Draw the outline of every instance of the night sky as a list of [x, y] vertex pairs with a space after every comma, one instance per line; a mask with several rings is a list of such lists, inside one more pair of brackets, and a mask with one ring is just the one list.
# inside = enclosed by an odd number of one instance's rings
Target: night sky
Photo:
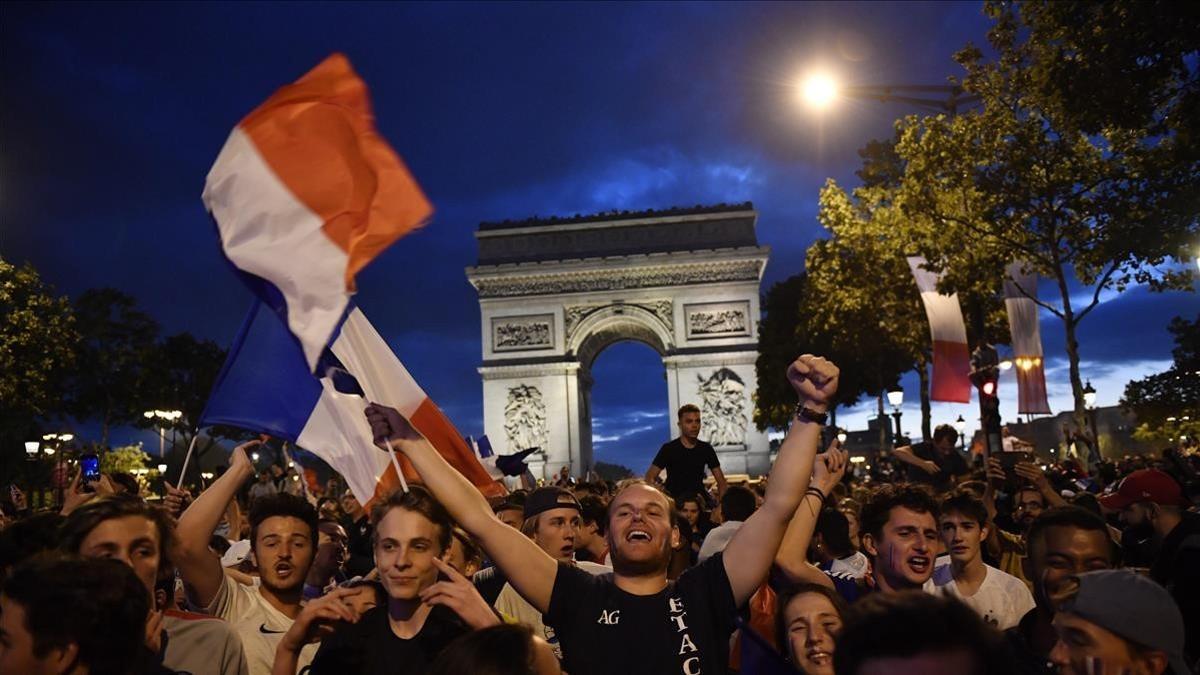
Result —
[[[463, 271], [477, 259], [473, 232], [481, 221], [752, 200], [759, 211], [758, 240], [774, 249], [763, 289], [801, 270], [805, 248], [821, 233], [815, 217], [818, 191], [827, 176], [854, 187], [858, 146], [890, 135], [892, 119], [914, 110], [875, 103], [845, 103], [821, 119], [796, 104], [794, 84], [805, 69], [819, 63], [860, 84], [939, 84], [960, 71], [949, 57], [968, 41], [983, 43], [988, 24], [978, 3], [560, 4], [275, 4], [269, 3], [13, 4], [0, 8], [0, 83], [0, 255], [13, 262], [30, 261], [61, 294], [110, 285], [130, 294], [171, 333], [185, 330], [227, 346], [251, 299], [220, 256], [215, 230], [199, 199], [205, 175], [233, 125], [278, 87], [295, 79], [333, 51], [345, 52], [371, 89], [379, 129], [401, 155], [437, 208], [429, 227], [398, 242], [360, 275], [357, 301], [420, 383], [467, 435], [482, 430], [479, 305]], [[1170, 358], [1169, 318], [1200, 309], [1196, 294], [1155, 295], [1137, 288], [1106, 300], [1081, 326], [1083, 373], [1097, 386], [1100, 405], [1115, 404], [1128, 380], [1165, 368]], [[594, 369], [594, 431], [598, 458], [643, 470], [658, 445], [671, 436], [661, 364], [647, 346], [623, 342], [602, 353]], [[1042, 325], [1052, 409], [1069, 407], [1061, 323], [1046, 315]], [[973, 417], [972, 406], [936, 405], [934, 423]], [[916, 377], [906, 378], [906, 423], [916, 425]], [[121, 430], [112, 442], [154, 439], [153, 431]], [[853, 429], [865, 426], [866, 412], [842, 413], [838, 422]], [[1010, 403], [1016, 392], [1011, 372], [1000, 387]]]

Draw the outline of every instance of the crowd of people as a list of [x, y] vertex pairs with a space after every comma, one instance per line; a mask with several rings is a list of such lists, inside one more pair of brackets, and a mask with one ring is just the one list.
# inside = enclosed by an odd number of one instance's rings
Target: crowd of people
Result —
[[748, 483], [727, 480], [714, 449], [701, 439], [701, 411], [686, 405], [678, 413], [679, 437], [662, 446], [643, 477], [619, 482], [560, 478], [489, 502], [395, 409], [372, 404], [364, 411], [378, 445], [404, 454], [422, 480], [364, 505], [332, 480], [316, 494], [294, 488], [285, 469], [259, 471], [250, 457], [257, 441], [236, 447], [224, 472], [198, 495], [168, 484], [158, 499], [114, 475], [88, 485], [76, 477], [58, 509], [30, 510], [21, 498], [6, 502], [0, 543], [0, 673], [197, 673], [264, 675], [402, 673], [546, 674], [855, 673], [1192, 673], [1200, 656], [1200, 518], [1192, 501], [1198, 457], [1192, 448], [1104, 464], [1089, 474], [1069, 465], [1009, 461], [998, 452], [976, 467], [954, 450], [955, 429], [939, 426], [930, 442], [896, 449], [893, 456], [908, 469], [884, 480], [851, 472], [848, 453], [835, 441], [821, 448], [828, 402], [837, 390], [838, 369], [824, 359], [803, 355], [785, 374], [798, 396], [795, 415], [768, 476]]

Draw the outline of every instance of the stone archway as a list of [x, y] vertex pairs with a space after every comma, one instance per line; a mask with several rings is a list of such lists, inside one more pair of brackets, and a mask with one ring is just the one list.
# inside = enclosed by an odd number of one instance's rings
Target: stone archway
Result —
[[[484, 427], [495, 448], [503, 454], [537, 445], [544, 455], [530, 464], [537, 476], [548, 477], [566, 464], [576, 476], [593, 466], [590, 410], [591, 368], [599, 352], [616, 341], [633, 340], [647, 344], [662, 357], [667, 377], [669, 411], [689, 402], [701, 406], [704, 425], [700, 436], [714, 443], [727, 473], [764, 472], [769, 465], [767, 437], [752, 425], [760, 279], [770, 250], [757, 244], [754, 230], [757, 214], [749, 204], [663, 213], [650, 212], [482, 225], [476, 233], [480, 248], [479, 265], [466, 271], [480, 298], [483, 342]], [[656, 448], [646, 448], [646, 464], [651, 460]]]

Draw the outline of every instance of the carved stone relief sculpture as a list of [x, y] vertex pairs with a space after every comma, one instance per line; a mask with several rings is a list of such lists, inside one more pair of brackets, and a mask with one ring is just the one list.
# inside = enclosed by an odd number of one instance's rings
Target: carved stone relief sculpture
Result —
[[692, 304], [685, 306], [685, 319], [688, 339], [696, 339], [750, 336], [749, 307], [748, 302]]
[[507, 400], [504, 411], [504, 427], [506, 434], [509, 454], [534, 447], [547, 449], [549, 433], [546, 409], [542, 394], [537, 387], [530, 385], [518, 385], [508, 389]]
[[745, 383], [735, 372], [727, 368], [720, 368], [707, 378], [702, 375], [697, 376], [699, 381], [698, 390], [701, 401], [703, 432], [713, 446], [744, 445], [748, 421]]
[[528, 317], [500, 317], [492, 319], [493, 351], [503, 351], [553, 348], [553, 317], [549, 315], [539, 315]]

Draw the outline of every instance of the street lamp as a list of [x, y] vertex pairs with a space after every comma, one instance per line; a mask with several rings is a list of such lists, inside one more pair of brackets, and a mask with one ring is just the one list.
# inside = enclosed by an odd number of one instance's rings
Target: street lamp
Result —
[[839, 431], [836, 437], [839, 443], [840, 444], [844, 444], [849, 435], [844, 431]]
[[161, 420], [156, 426], [159, 432], [160, 438], [160, 458], [165, 457], [165, 430], [164, 423], [168, 422], [173, 423], [182, 417], [182, 411], [176, 410], [153, 410], [143, 412], [144, 417], [151, 420], [156, 419]]
[[1100, 455], [1098, 426], [1096, 419], [1096, 400], [1097, 392], [1088, 380], [1082, 390], [1085, 406], [1088, 411], [1088, 416], [1091, 427], [1092, 436], [1094, 443], [1093, 451], [1095, 459], [1098, 463]]
[[954, 423], [954, 427], [958, 432], [960, 439], [960, 450], [965, 450], [965, 432], [966, 422], [960, 413]]
[[1088, 379], [1082, 391], [1084, 399], [1085, 407], [1092, 409], [1095, 407], [1096, 399], [1096, 391]]
[[35, 461], [40, 447], [40, 441], [25, 441], [24, 445], [26, 457], [29, 461]]
[[[800, 99], [810, 107], [817, 110], [827, 109], [839, 98], [903, 103], [955, 116], [960, 106], [976, 103], [981, 99], [975, 95], [965, 95], [961, 85], [842, 85], [829, 72], [815, 71], [808, 74], [799, 84]], [[934, 94], [939, 98], [928, 98], [923, 95]]]
[[889, 403], [893, 409], [893, 416], [895, 420], [895, 425], [896, 443], [898, 444], [902, 436], [901, 423], [901, 414], [900, 407], [903, 402], [904, 394], [903, 390], [899, 388], [895, 390], [887, 392], [887, 398]]

